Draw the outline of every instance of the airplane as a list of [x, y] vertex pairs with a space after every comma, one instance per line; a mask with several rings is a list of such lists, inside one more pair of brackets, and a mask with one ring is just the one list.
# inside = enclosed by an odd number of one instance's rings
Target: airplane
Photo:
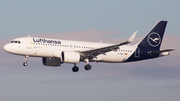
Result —
[[85, 70], [89, 70], [92, 68], [89, 62], [98, 62], [117, 63], [130, 62], [143, 60], [156, 58], [169, 55], [171, 51], [175, 50], [173, 49], [160, 50], [160, 48], [164, 34], [167, 23], [167, 21], [158, 21], [156, 25], [150, 31], [140, 42], [134, 45], [129, 45], [134, 39], [137, 32], [137, 30], [127, 41], [120, 43], [116, 44], [102, 43], [89, 42], [77, 41], [68, 40], [54, 39], [45, 38], [29, 37], [31, 36], [26, 37], [22, 37], [14, 39], [9, 43], [4, 46], [5, 51], [13, 54], [25, 56], [25, 61], [22, 65], [27, 66], [28, 64], [27, 62], [29, 57], [42, 57], [42, 61], [43, 65], [48, 66], [59, 66], [64, 63], [71, 63], [75, 65], [72, 69], [73, 72], [77, 72], [80, 70], [79, 69], [76, 65], [77, 63], [85, 61], [86, 63], [85, 67], [84, 65]]

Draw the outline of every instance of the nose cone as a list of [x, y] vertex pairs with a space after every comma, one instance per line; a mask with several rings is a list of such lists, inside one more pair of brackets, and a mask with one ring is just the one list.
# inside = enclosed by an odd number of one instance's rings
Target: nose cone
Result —
[[9, 45], [10, 44], [6, 44], [4, 47], [4, 50], [8, 52], [10, 52], [11, 48]]
[[7, 44], [3, 47], [5, 51], [13, 54], [18, 54], [18, 50], [19, 50], [18, 46], [15, 44], [9, 43]]

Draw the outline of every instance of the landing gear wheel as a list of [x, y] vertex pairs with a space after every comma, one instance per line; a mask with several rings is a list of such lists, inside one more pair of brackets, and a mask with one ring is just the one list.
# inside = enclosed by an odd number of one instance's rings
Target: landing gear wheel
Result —
[[87, 66], [86, 64], [84, 68], [86, 69], [84, 70], [90, 70], [91, 69], [91, 65], [87, 64]]
[[23, 66], [27, 66], [29, 64], [27, 63], [29, 56], [28, 55], [26, 56], [25, 57], [25, 63], [24, 61]]
[[25, 62], [24, 61], [23, 66], [27, 66], [28, 64], [29, 63]]
[[76, 66], [75, 65], [72, 69], [73, 72], [78, 72], [79, 70], [80, 69]]

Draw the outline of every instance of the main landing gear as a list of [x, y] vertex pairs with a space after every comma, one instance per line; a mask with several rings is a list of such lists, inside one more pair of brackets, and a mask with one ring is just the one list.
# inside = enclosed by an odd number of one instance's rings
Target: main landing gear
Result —
[[[83, 60], [87, 63], [84, 67], [85, 70], [91, 70], [91, 65], [89, 63], [89, 59], [87, 59]], [[78, 72], [79, 70], [79, 69], [76, 65], [75, 63], [74, 66], [72, 69], [73, 72]]]
[[91, 69], [91, 65], [89, 65], [89, 59], [87, 59], [83, 60], [87, 63], [84, 68], [86, 69], [84, 70], [90, 70]]
[[[79, 69], [76, 65], [75, 63], [74, 66], [72, 69], [73, 72], [78, 72], [79, 70]], [[91, 69], [91, 65], [87, 64], [84, 66], [85, 71], [86, 70], [90, 70]]]
[[90, 70], [91, 69], [91, 65], [87, 64], [84, 66], [85, 70]]
[[73, 72], [78, 72], [79, 70], [79, 69], [76, 65], [75, 63], [74, 66], [72, 69]]
[[28, 65], [27, 61], [28, 61], [29, 56], [25, 56], [25, 63], [24, 61], [23, 66], [27, 66]]

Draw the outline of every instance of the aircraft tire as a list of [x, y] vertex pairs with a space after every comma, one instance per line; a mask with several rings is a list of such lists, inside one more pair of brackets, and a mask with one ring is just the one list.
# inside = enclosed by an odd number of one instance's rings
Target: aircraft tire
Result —
[[91, 70], [91, 65], [87, 64], [86, 66], [85, 64], [85, 68], [84, 66], [85, 70]]
[[73, 72], [78, 72], [79, 70], [80, 69], [76, 66], [75, 65], [72, 69]]
[[29, 63], [25, 62], [24, 61], [23, 66], [27, 66], [28, 64]]

